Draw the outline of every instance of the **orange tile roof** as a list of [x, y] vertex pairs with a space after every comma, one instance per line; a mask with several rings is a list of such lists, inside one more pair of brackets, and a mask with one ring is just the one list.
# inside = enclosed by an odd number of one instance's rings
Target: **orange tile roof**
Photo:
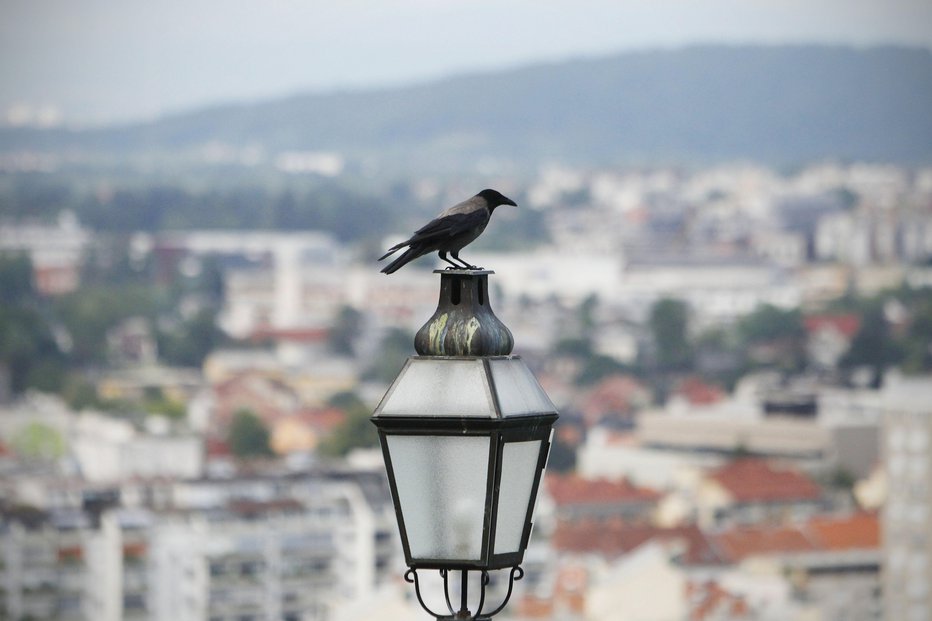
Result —
[[816, 517], [809, 521], [807, 525], [808, 530], [817, 541], [822, 549], [831, 550], [866, 549], [875, 549], [880, 547], [880, 527], [877, 513], [861, 512], [841, 517]]
[[712, 565], [721, 564], [722, 560], [712, 547], [707, 537], [697, 526], [693, 525], [670, 528], [660, 528], [647, 525], [631, 524], [618, 520], [608, 522], [591, 520], [571, 523], [559, 522], [552, 540], [554, 547], [560, 551], [579, 553], [598, 553], [609, 558], [625, 554], [649, 541], [677, 542], [683, 545], [683, 552], [678, 561], [685, 565]]
[[658, 492], [651, 489], [635, 486], [626, 479], [620, 479], [616, 481], [610, 481], [606, 479], [586, 479], [576, 475], [563, 475], [551, 473], [546, 476], [546, 483], [547, 489], [554, 501], [558, 505], [637, 503], [655, 502], [663, 496]]
[[797, 527], [743, 527], [709, 536], [715, 547], [728, 561], [737, 562], [752, 556], [797, 552], [809, 552], [817, 549], [813, 542]]
[[772, 527], [764, 526], [737, 528], [710, 536], [713, 546], [729, 561], [736, 562], [751, 556], [805, 552], [878, 549], [880, 545], [880, 531], [878, 515], [871, 513], [863, 512], [841, 516], [819, 516], [801, 525]]
[[732, 461], [712, 472], [709, 476], [727, 490], [736, 502], [777, 502], [808, 501], [820, 499], [823, 492], [817, 484], [801, 472], [790, 469], [778, 469], [773, 467], [765, 460], [754, 458], [745, 458]]

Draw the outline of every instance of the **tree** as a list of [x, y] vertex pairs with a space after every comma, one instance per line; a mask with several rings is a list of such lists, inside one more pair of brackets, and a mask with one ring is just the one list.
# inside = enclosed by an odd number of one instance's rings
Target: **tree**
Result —
[[169, 364], [180, 366], [199, 367], [208, 354], [226, 341], [226, 335], [216, 326], [216, 311], [209, 307], [202, 309], [191, 318], [167, 330], [160, 330], [157, 334], [157, 339], [160, 358]]
[[649, 324], [651, 329], [656, 350], [657, 362], [661, 370], [670, 371], [684, 370], [690, 366], [693, 357], [692, 346], [689, 339], [689, 309], [687, 304], [680, 300], [666, 298], [660, 300], [654, 304], [650, 311]]
[[332, 352], [336, 354], [347, 355], [352, 355], [353, 351], [354, 343], [359, 334], [363, 320], [361, 313], [357, 310], [350, 306], [342, 306], [339, 312], [336, 321], [331, 329], [329, 333], [328, 344]]
[[355, 393], [349, 392], [335, 394], [329, 401], [329, 405], [343, 411], [346, 416], [345, 421], [320, 445], [320, 450], [323, 454], [331, 456], [344, 456], [355, 448], [366, 448], [378, 446], [378, 437], [376, 429], [370, 420], [371, 413], [366, 405]]
[[380, 351], [373, 357], [372, 362], [363, 375], [365, 379], [387, 382], [391, 382], [397, 375], [400, 370], [405, 359], [413, 353], [413, 337], [409, 332], [395, 328], [388, 331], [380, 343]]
[[26, 300], [30, 299], [34, 296], [33, 275], [33, 268], [30, 258], [24, 254], [0, 254], [0, 305], [19, 304]]
[[60, 433], [55, 429], [43, 423], [33, 421], [16, 432], [12, 440], [13, 445], [18, 454], [28, 458], [32, 458], [49, 460], [56, 459], [65, 454], [65, 443]]
[[798, 309], [784, 310], [769, 304], [762, 304], [740, 320], [738, 328], [741, 336], [748, 341], [755, 343], [785, 339], [799, 339], [806, 335], [801, 314]]
[[872, 386], [879, 387], [882, 382], [883, 374], [887, 367], [899, 361], [902, 356], [900, 349], [891, 337], [891, 332], [880, 305], [875, 305], [863, 315], [860, 328], [853, 339], [849, 349], [839, 363], [842, 368], [849, 371], [859, 367], [869, 367], [873, 373]]
[[270, 437], [269, 430], [259, 417], [253, 412], [247, 409], [242, 409], [235, 412], [228, 432], [228, 443], [233, 454], [241, 458], [248, 458], [268, 456], [272, 455], [269, 441]]

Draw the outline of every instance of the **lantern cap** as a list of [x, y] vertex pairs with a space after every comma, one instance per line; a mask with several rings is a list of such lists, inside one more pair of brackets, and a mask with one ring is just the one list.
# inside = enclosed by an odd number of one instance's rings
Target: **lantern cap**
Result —
[[433, 271], [441, 275], [440, 293], [438, 306], [432, 317], [420, 328], [415, 337], [415, 349], [421, 356], [503, 356], [511, 353], [514, 343], [511, 331], [493, 314], [488, 298], [488, 275], [495, 273], [491, 270], [446, 269]]

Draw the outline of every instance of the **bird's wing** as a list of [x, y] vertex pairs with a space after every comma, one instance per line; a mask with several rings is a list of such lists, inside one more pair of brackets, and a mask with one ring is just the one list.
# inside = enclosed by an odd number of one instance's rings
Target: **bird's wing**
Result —
[[439, 217], [433, 220], [417, 231], [405, 244], [410, 244], [432, 240], [439, 240], [459, 235], [484, 224], [488, 219], [489, 215], [486, 209], [477, 209], [466, 213], [456, 213]]

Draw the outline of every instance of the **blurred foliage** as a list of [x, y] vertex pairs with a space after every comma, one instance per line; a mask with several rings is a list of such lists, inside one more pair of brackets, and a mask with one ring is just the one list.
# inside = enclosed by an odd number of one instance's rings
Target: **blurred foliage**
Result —
[[12, 444], [18, 455], [28, 458], [50, 460], [57, 459], [65, 454], [65, 442], [61, 434], [51, 426], [38, 422], [31, 422], [15, 432], [12, 439]]
[[251, 458], [272, 456], [270, 445], [270, 434], [268, 429], [261, 419], [249, 409], [240, 409], [234, 413], [228, 432], [228, 444], [232, 453], [239, 458]]
[[319, 449], [322, 454], [329, 456], [344, 456], [355, 448], [371, 448], [379, 445], [377, 430], [370, 420], [372, 413], [362, 400], [353, 392], [345, 392], [334, 395], [327, 404], [344, 412], [346, 419], [334, 432], [321, 443]]
[[335, 322], [328, 333], [328, 345], [331, 352], [338, 355], [353, 356], [355, 342], [358, 337], [363, 325], [363, 316], [361, 312], [350, 306], [342, 306], [339, 311]]
[[413, 345], [414, 337], [409, 331], [393, 328], [386, 332], [380, 342], [378, 351], [371, 359], [372, 361], [363, 374], [363, 379], [378, 381], [385, 383], [393, 381], [400, 371], [407, 357], [415, 353]]
[[738, 330], [741, 337], [747, 342], [758, 343], [783, 339], [801, 339], [805, 337], [805, 329], [803, 324], [801, 312], [797, 309], [786, 310], [767, 304], [763, 304], [741, 319], [738, 324]]
[[22, 255], [0, 255], [0, 366], [9, 376], [9, 385], [13, 393], [20, 393], [28, 387], [33, 387], [48, 391], [58, 391], [64, 379], [65, 360], [55, 336], [53, 325], [44, 312], [41, 300], [33, 288], [31, 260]]
[[227, 335], [217, 326], [216, 317], [217, 313], [215, 309], [209, 308], [203, 308], [190, 318], [176, 322], [170, 327], [160, 327], [157, 333], [157, 341], [160, 360], [167, 364], [177, 366], [200, 367], [207, 355], [228, 341]]
[[687, 304], [681, 300], [666, 298], [658, 301], [651, 308], [648, 321], [656, 351], [656, 359], [659, 369], [663, 371], [680, 371], [688, 369], [692, 363], [693, 357], [693, 349], [689, 336], [689, 309]]

